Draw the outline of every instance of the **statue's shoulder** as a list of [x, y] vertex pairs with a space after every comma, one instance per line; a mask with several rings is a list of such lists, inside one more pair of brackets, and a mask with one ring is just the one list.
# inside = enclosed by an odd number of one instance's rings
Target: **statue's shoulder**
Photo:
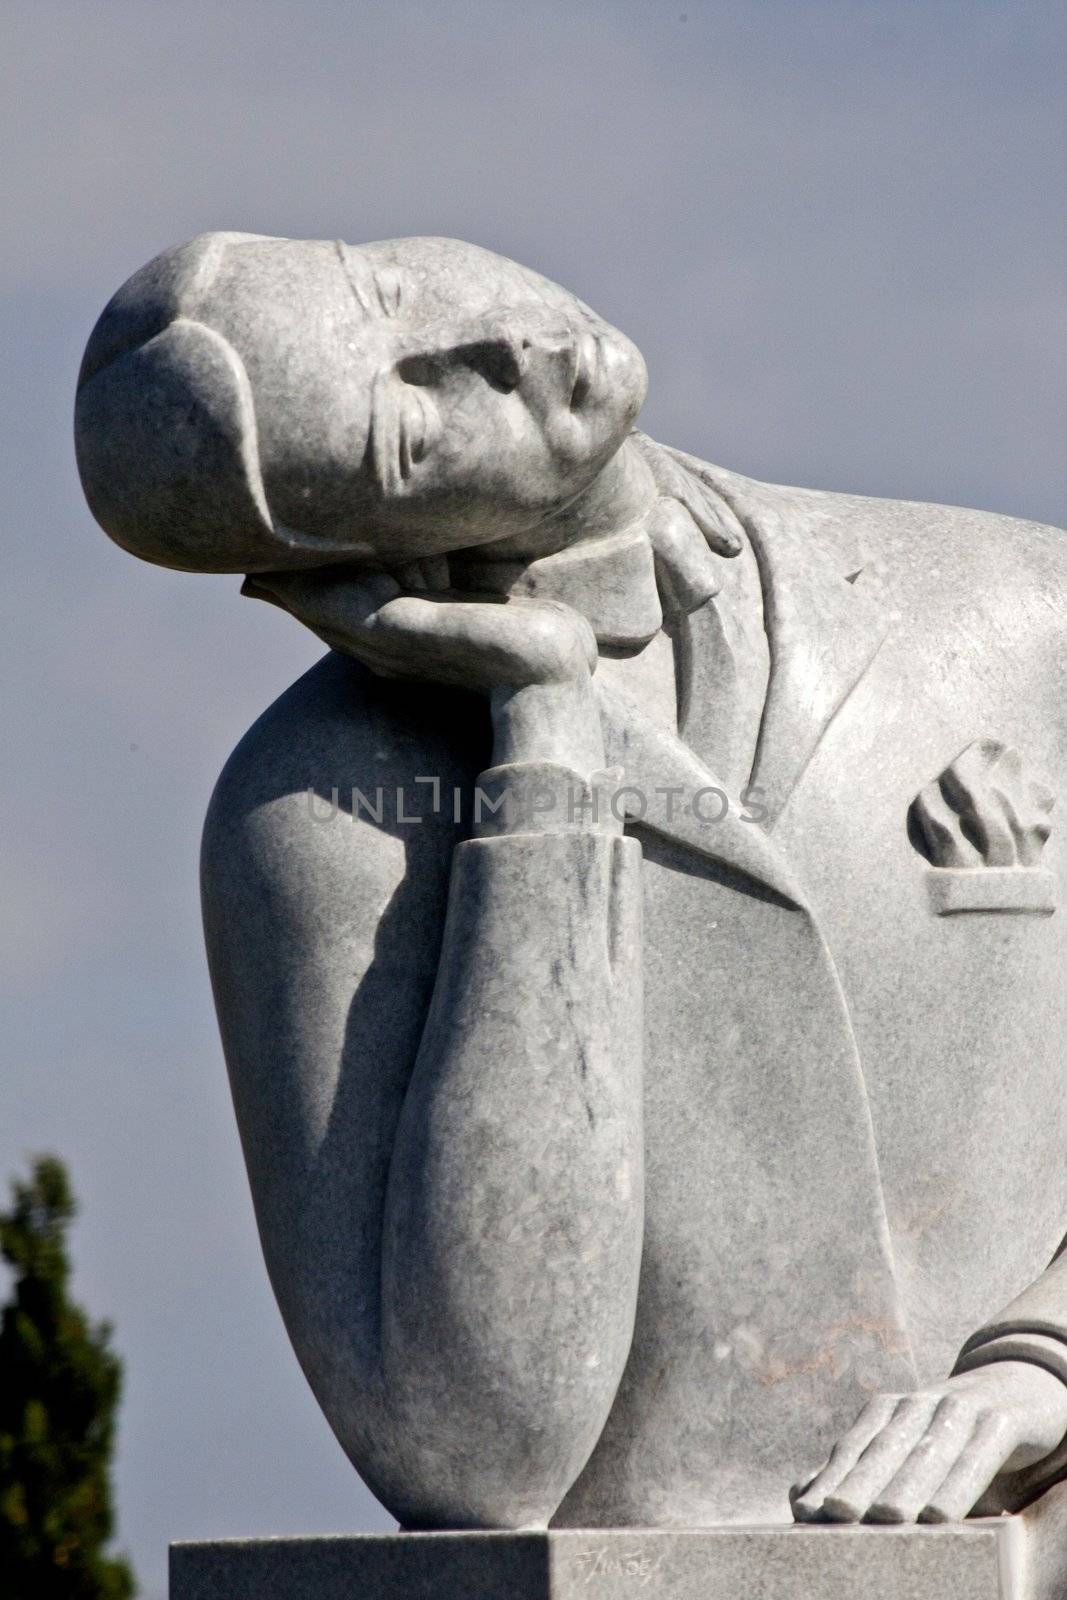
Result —
[[990, 550], [1013, 549], [1018, 555], [1054, 570], [1067, 570], [1067, 529], [999, 512], [944, 503], [888, 498], [764, 481], [716, 467], [708, 469], [716, 488], [749, 518], [783, 520], [806, 525], [822, 545], [836, 537], [859, 538], [887, 557], [898, 553], [911, 559], [928, 555], [940, 548], [962, 548], [981, 563]]
[[992, 622], [1009, 627], [1016, 637], [1067, 627], [1067, 529], [996, 512], [938, 503], [881, 498], [759, 481], [715, 468], [716, 485], [742, 517], [772, 563], [780, 553], [795, 565], [808, 553], [848, 576], [873, 565], [904, 612], [922, 626], [934, 625], [946, 606], [974, 603]]
[[454, 830], [452, 792], [467, 787], [488, 760], [489, 726], [484, 703], [457, 690], [384, 682], [358, 664], [331, 652], [274, 701], [240, 740], [218, 778], [205, 821], [202, 861], [206, 880], [220, 873], [232, 879], [235, 867], [256, 880], [279, 884], [329, 870], [345, 874], [367, 869], [416, 831], [427, 845], [439, 834], [443, 848], [450, 849]]

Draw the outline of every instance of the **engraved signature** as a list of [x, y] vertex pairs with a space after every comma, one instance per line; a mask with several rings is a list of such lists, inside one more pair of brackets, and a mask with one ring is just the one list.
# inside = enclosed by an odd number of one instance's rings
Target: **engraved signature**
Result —
[[663, 1559], [662, 1553], [652, 1556], [639, 1546], [634, 1549], [617, 1553], [605, 1546], [581, 1552], [576, 1558], [577, 1572], [587, 1585], [600, 1578], [628, 1578], [637, 1580], [637, 1586], [644, 1587], [661, 1567]]

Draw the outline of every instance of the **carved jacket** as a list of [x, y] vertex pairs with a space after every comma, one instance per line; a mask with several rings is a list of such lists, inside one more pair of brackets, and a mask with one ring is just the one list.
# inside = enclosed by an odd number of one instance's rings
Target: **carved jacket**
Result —
[[[813, 1467], [876, 1389], [908, 1390], [965, 1365], [1009, 1356], [1036, 1361], [1067, 1380], [1067, 1263], [1054, 1260], [1067, 1226], [1067, 905], [1067, 838], [1048, 815], [1067, 774], [1063, 641], [1067, 543], [1057, 530], [973, 511], [774, 487], [709, 469], [751, 541], [727, 591], [660, 641], [679, 661], [679, 721], [673, 728], [609, 673], [618, 646], [605, 648], [603, 716], [617, 802], [471, 823], [471, 795], [489, 759], [485, 708], [459, 692], [387, 684], [332, 654], [283, 696], [242, 740], [218, 785], [204, 840], [205, 921], [219, 1015], [268, 1268], [297, 1353], [336, 1433], [373, 1488], [415, 1526], [408, 1487], [427, 1457], [461, 1448], [447, 1430], [436, 1439], [432, 1398], [400, 1439], [379, 1342], [390, 1313], [381, 1252], [393, 1154], [420, 1049], [445, 1036], [488, 1105], [501, 1051], [528, 1073], [531, 1097], [549, 1060], [572, 1051], [574, 1099], [560, 1106], [569, 1163], [601, 1105], [582, 1099], [583, 1049], [594, 1039], [587, 1075], [642, 1072], [641, 1254], [630, 1307], [611, 1329], [582, 1297], [581, 1265], [553, 1292], [575, 1296], [575, 1340], [592, 1340], [584, 1362], [618, 1362], [594, 1431], [564, 1448], [558, 1523], [657, 1525], [788, 1519], [788, 1484]], [[477, 1342], [476, 1311], [451, 1308], [446, 1285], [437, 1304], [440, 1365], [461, 1385], [464, 1341]], [[463, 1180], [503, 1258], [524, 1219], [495, 1218], [475, 1160]], [[510, 1402], [479, 1367], [486, 1451]], [[1055, 1459], [1034, 1470], [1030, 1494], [1060, 1474]]]

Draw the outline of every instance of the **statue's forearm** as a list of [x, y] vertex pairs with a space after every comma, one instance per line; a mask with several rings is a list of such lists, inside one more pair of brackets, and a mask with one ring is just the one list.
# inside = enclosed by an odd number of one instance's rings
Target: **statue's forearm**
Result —
[[505, 833], [464, 843], [456, 851], [436, 993], [400, 1123], [388, 1191], [383, 1258], [382, 1359], [387, 1396], [411, 1451], [412, 1522], [449, 1524], [478, 1506], [480, 1523], [516, 1525], [547, 1520], [583, 1465], [603, 1427], [627, 1358], [633, 1323], [642, 1232], [639, 922], [640, 846], [604, 829], [602, 819], [556, 831]]

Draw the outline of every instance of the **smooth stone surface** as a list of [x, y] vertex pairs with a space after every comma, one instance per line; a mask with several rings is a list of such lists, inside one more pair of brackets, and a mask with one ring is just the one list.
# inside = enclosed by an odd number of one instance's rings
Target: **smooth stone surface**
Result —
[[[634, 345], [561, 287], [456, 240], [300, 241], [212, 234], [157, 259], [119, 290], [91, 337], [79, 386], [76, 445], [89, 504], [114, 540], [162, 565], [254, 574], [244, 591], [281, 605], [334, 650], [250, 729], [219, 781], [204, 834], [204, 918], [218, 1013], [267, 1266], [296, 1354], [337, 1437], [374, 1491], [407, 1528], [686, 1528], [809, 1520], [896, 1522], [1023, 1505], [1067, 1470], [1067, 1061], [1067, 831], [1050, 820], [1067, 784], [1067, 540], [1060, 531], [987, 513], [756, 483], [633, 432], [647, 377]], [[957, 1574], [922, 1580], [955, 1595], [1006, 1532], [766, 1534], [766, 1563], [863, 1561], [956, 1563]], [[708, 1535], [735, 1576], [750, 1570], [756, 1534]], [[700, 1545], [664, 1537], [678, 1571]], [[1055, 1494], [1035, 1514], [1064, 1520]]]
[[644, 1600], [1035, 1600], [1005, 1573], [1015, 1530], [994, 1522], [961, 1527], [872, 1529], [742, 1528], [687, 1532], [619, 1531], [340, 1536], [329, 1538], [226, 1541], [172, 1545], [170, 1600], [488, 1600], [628, 1600], [639, 1595]]

